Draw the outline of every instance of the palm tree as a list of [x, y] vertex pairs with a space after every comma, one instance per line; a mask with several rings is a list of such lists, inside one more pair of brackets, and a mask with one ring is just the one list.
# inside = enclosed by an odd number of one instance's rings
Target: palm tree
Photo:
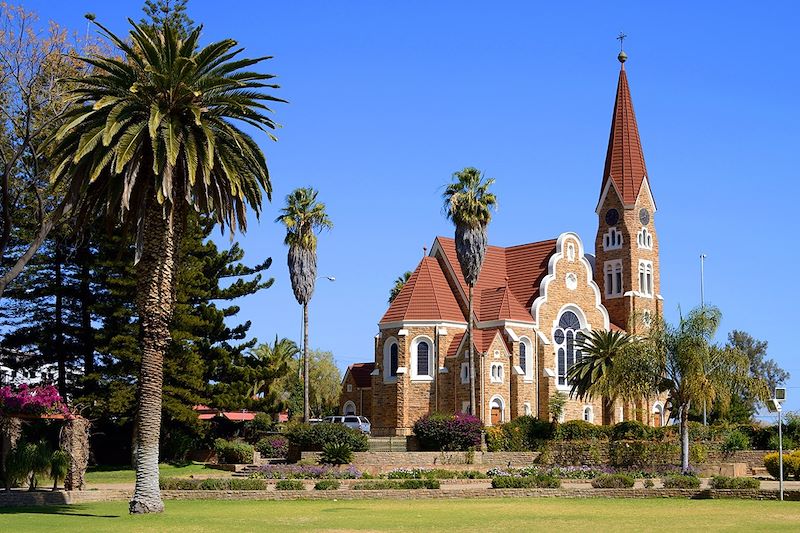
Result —
[[201, 211], [232, 232], [246, 229], [246, 208], [260, 212], [263, 190], [270, 199], [271, 187], [265, 156], [254, 140], [231, 121], [240, 121], [268, 133], [277, 126], [267, 115], [267, 102], [282, 102], [263, 90], [278, 87], [267, 82], [275, 76], [251, 72], [248, 68], [268, 58], [240, 59], [236, 41], [228, 39], [199, 48], [200, 27], [194, 29], [182, 40], [170, 25], [158, 27], [131, 22], [130, 43], [95, 22], [104, 34], [116, 44], [123, 57], [86, 57], [81, 60], [94, 70], [86, 78], [68, 80], [76, 105], [52, 140], [53, 179], [77, 204], [78, 221], [83, 223], [99, 212], [136, 230], [137, 309], [141, 326], [141, 366], [136, 441], [136, 485], [130, 505], [131, 514], [163, 511], [159, 488], [158, 457], [162, 402], [163, 358], [170, 341], [170, 323], [174, 308], [177, 259], [188, 208]]
[[276, 401], [273, 386], [275, 380], [285, 375], [293, 358], [298, 354], [299, 350], [295, 342], [286, 338], [279, 339], [276, 334], [275, 341], [271, 344], [262, 344], [251, 350], [250, 355], [258, 361], [258, 370], [248, 393], [248, 397], [255, 398], [261, 396], [265, 399]]
[[298, 188], [286, 197], [286, 205], [281, 211], [281, 215], [275, 219], [286, 227], [287, 232], [284, 242], [289, 247], [288, 256], [288, 265], [291, 283], [296, 300], [303, 306], [303, 356], [304, 422], [308, 422], [310, 416], [309, 393], [308, 323], [308, 304], [313, 294], [317, 273], [317, 232], [323, 229], [330, 229], [334, 226], [325, 211], [325, 204], [317, 201], [318, 191], [311, 188]]
[[594, 330], [587, 336], [579, 336], [578, 345], [583, 358], [568, 371], [568, 381], [571, 386], [570, 396], [583, 400], [601, 397], [613, 401], [621, 393], [616, 386], [617, 382], [614, 370], [615, 363], [625, 350], [632, 345], [633, 338], [626, 333], [618, 331]]
[[388, 303], [391, 304], [400, 292], [412, 274], [412, 271], [406, 271], [402, 276], [398, 276], [395, 280], [389, 296]]
[[455, 225], [455, 243], [457, 256], [465, 281], [469, 287], [468, 306], [468, 321], [470, 384], [470, 406], [471, 414], [476, 415], [474, 350], [473, 343], [473, 315], [472, 311], [474, 287], [478, 278], [486, 252], [487, 242], [487, 226], [491, 219], [491, 209], [497, 205], [496, 196], [488, 191], [495, 179], [483, 179], [482, 173], [474, 167], [467, 167], [453, 175], [453, 182], [448, 185], [443, 195], [446, 215]]

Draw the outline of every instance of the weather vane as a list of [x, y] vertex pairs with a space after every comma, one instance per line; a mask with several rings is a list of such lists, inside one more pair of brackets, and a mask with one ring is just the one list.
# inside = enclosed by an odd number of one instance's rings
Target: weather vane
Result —
[[623, 51], [623, 42], [627, 35], [622, 32], [620, 32], [616, 39], [620, 41], [620, 51]]

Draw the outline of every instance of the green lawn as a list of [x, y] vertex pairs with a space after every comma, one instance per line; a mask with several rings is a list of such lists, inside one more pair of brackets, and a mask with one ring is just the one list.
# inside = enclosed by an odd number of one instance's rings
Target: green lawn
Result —
[[[90, 467], [85, 476], [85, 480], [88, 485], [104, 484], [131, 483], [135, 482], [135, 471], [130, 468], [114, 466], [100, 466], [98, 467]], [[193, 463], [185, 466], [176, 466], [168, 464], [163, 464], [159, 465], [160, 473], [162, 477], [186, 477], [193, 475], [200, 474], [205, 477], [230, 476], [229, 472], [208, 468], [202, 463]]]
[[103, 503], [45, 508], [0, 508], [0, 531], [16, 532], [55, 531], [109, 532], [146, 531], [209, 531], [338, 531], [347, 530], [444, 531], [527, 531], [545, 529], [577, 532], [586, 531], [794, 531], [800, 530], [800, 502], [657, 499], [642, 500], [622, 499], [519, 499], [307, 501], [166, 501], [167, 509], [163, 515], [129, 516], [125, 502]]

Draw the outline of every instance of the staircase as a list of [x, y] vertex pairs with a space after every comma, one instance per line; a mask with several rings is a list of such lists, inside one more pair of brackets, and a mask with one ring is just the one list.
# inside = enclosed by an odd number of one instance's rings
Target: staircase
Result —
[[231, 474], [234, 477], [248, 477], [252, 473], [258, 471], [259, 467], [264, 465], [273, 464], [273, 465], [280, 464], [284, 464], [287, 462], [283, 459], [271, 458], [259, 458], [255, 464], [247, 465], [240, 470]]
[[397, 436], [395, 437], [369, 437], [369, 452], [407, 452], [407, 438], [404, 436]]

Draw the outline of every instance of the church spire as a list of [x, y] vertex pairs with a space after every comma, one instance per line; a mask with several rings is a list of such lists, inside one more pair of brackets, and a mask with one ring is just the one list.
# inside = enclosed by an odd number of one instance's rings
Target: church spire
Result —
[[635, 202], [647, 173], [637, 125], [624, 64], [627, 59], [625, 52], [621, 49], [618, 59], [621, 64], [615, 103], [601, 189], [601, 196], [609, 179], [612, 180], [624, 204], [631, 205]]

